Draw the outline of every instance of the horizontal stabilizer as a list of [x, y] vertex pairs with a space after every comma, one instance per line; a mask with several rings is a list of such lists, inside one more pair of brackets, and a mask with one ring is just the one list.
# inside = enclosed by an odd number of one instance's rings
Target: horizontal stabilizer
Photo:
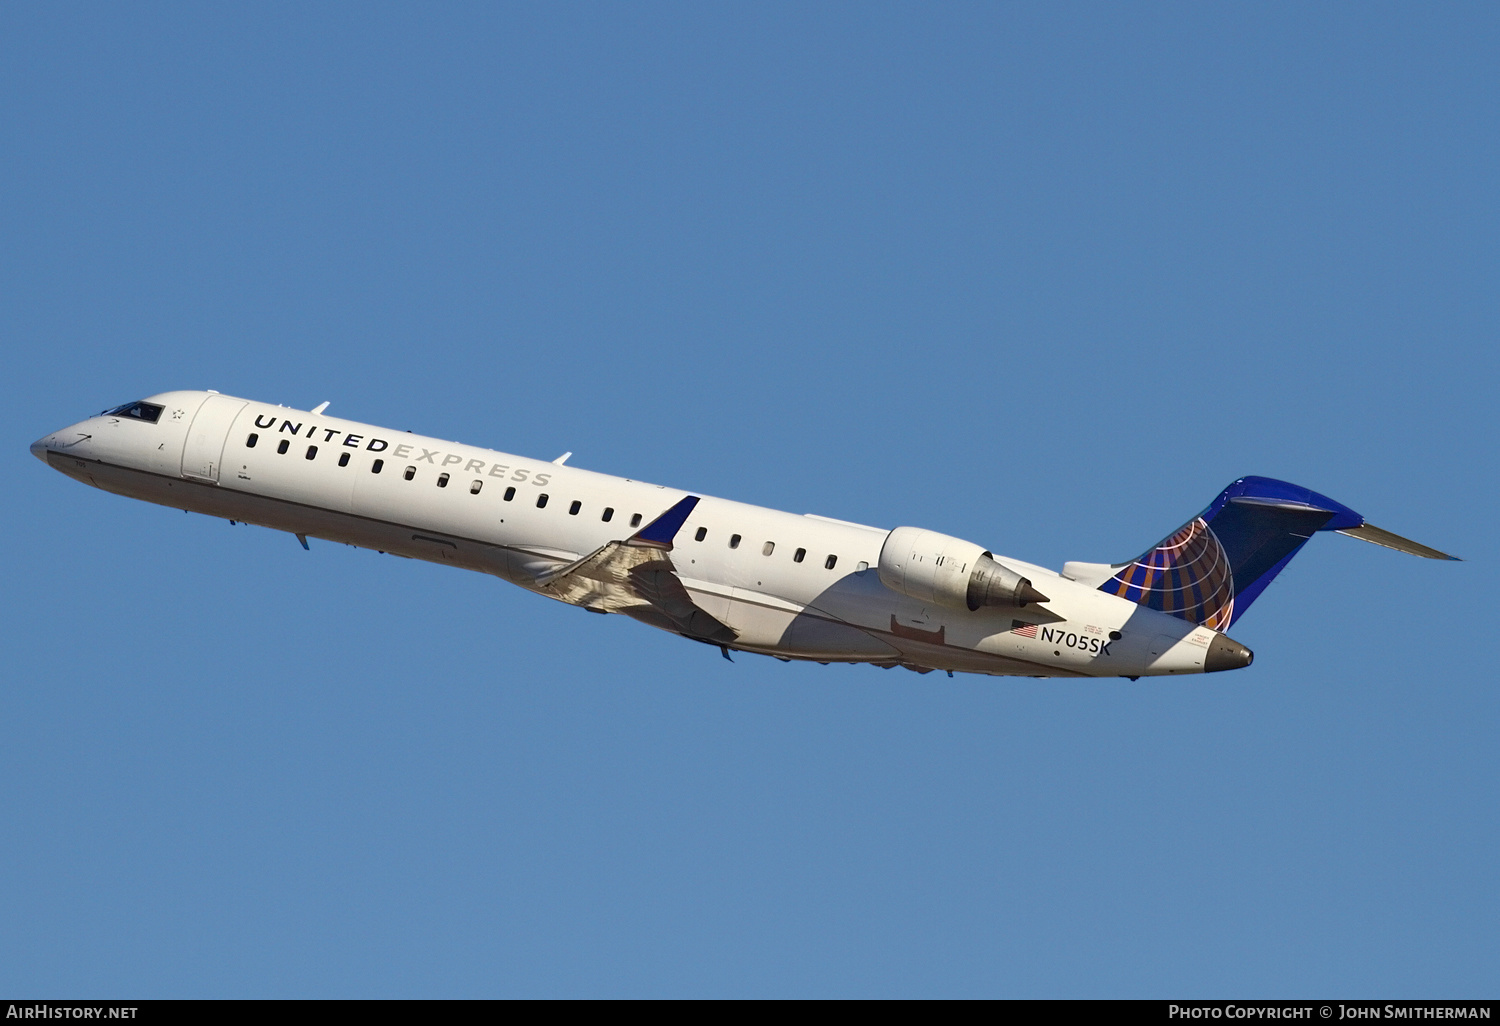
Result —
[[1335, 532], [1399, 551], [1427, 558], [1455, 561], [1461, 561], [1460, 557], [1453, 556], [1366, 523], [1360, 526], [1342, 529]]

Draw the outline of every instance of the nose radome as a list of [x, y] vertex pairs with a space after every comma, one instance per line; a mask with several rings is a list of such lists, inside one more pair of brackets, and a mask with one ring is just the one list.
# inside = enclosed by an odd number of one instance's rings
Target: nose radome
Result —
[[30, 453], [42, 461], [46, 463], [50, 444], [56, 435], [49, 435], [30, 444]]
[[1205, 658], [1204, 673], [1242, 668], [1251, 665], [1254, 657], [1252, 651], [1222, 634], [1216, 634], [1210, 645]]

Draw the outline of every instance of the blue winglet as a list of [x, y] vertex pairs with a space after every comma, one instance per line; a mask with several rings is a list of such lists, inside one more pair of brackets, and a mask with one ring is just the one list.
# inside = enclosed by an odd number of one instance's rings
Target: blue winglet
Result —
[[685, 497], [635, 534], [630, 540], [633, 543], [671, 549], [675, 537], [700, 500], [697, 496], [690, 495]]

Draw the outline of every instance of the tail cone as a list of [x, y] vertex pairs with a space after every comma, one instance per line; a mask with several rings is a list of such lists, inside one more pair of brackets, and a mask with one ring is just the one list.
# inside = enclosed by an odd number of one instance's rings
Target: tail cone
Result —
[[1248, 667], [1253, 661], [1253, 651], [1222, 634], [1216, 634], [1207, 651], [1204, 664], [1204, 672], [1214, 672]]

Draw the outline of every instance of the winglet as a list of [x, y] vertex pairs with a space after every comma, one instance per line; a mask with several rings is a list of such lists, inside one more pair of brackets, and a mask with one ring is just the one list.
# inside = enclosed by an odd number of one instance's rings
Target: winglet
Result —
[[682, 499], [631, 537], [627, 543], [638, 546], [652, 547], [670, 550], [673, 545], [673, 540], [700, 500], [697, 496], [688, 495]]

